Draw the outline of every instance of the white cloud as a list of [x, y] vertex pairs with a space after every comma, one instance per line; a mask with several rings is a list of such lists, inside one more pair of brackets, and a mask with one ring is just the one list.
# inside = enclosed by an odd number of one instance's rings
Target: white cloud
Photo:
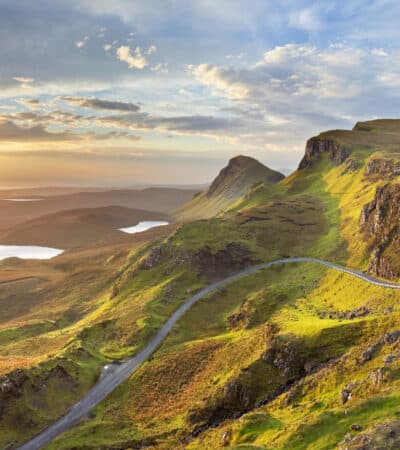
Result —
[[86, 46], [87, 42], [90, 39], [88, 38], [90, 37], [86, 36], [81, 40], [79, 40], [75, 42], [75, 46], [80, 49], [84, 48]]
[[207, 64], [201, 64], [197, 66], [188, 66], [187, 68], [195, 77], [201, 83], [211, 87], [215, 93], [225, 93], [230, 99], [239, 99], [246, 98], [249, 92], [248, 87], [245, 82], [242, 81], [240, 76], [235, 69], [227, 69]]
[[150, 68], [151, 71], [156, 72], [167, 73], [169, 72], [168, 65], [167, 63], [158, 63]]
[[307, 8], [296, 11], [289, 14], [289, 26], [302, 30], [312, 32], [319, 30], [323, 28], [323, 24], [317, 13], [315, 9], [311, 8]]
[[147, 53], [149, 55], [150, 55], [156, 52], [157, 51], [157, 47], [154, 45], [152, 45], [148, 48]]
[[143, 55], [141, 47], [136, 47], [134, 52], [134, 56], [131, 52], [131, 48], [128, 46], [122, 46], [117, 49], [116, 55], [118, 59], [128, 64], [129, 68], [144, 69], [148, 64], [148, 62], [144, 55]]
[[380, 56], [384, 57], [389, 55], [388, 54], [384, 49], [380, 48], [374, 48], [376, 49], [372, 49], [371, 54], [376, 56]]
[[27, 89], [31, 87], [31, 82], [32, 84], [35, 80], [34, 78], [24, 77], [13, 77], [13, 81], [14, 80], [20, 83], [20, 87], [24, 89]]
[[103, 49], [107, 52], [111, 50], [112, 49], [112, 45], [110, 44], [105, 44], [103, 47]]
[[246, 99], [251, 98], [260, 101], [266, 101], [271, 104], [275, 102], [287, 102], [288, 98], [299, 97], [310, 97], [318, 99], [334, 99], [355, 97], [365, 88], [364, 83], [365, 78], [370, 76], [372, 70], [377, 70], [372, 54], [365, 50], [349, 47], [332, 47], [320, 50], [310, 45], [289, 44], [282, 46], [278, 46], [265, 52], [262, 60], [251, 66], [238, 68], [217, 66], [204, 64], [189, 67], [189, 71], [203, 84], [209, 86], [216, 93], [231, 99]]

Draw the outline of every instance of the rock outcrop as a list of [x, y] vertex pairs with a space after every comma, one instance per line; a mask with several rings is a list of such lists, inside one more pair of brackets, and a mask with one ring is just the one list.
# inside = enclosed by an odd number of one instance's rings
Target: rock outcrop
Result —
[[[400, 421], [388, 420], [387, 421], [374, 425], [368, 430], [360, 434], [355, 434], [347, 433], [343, 440], [336, 446], [337, 450], [381, 450], [379, 449], [394, 450], [400, 448]], [[354, 431], [361, 431], [359, 430], [351, 429]]]
[[298, 169], [302, 169], [311, 168], [313, 160], [318, 160], [323, 153], [328, 153], [330, 158], [335, 165], [339, 165], [346, 161], [352, 150], [334, 141], [322, 139], [318, 137], [313, 137], [307, 141], [305, 150], [305, 154], [299, 165]]
[[370, 260], [368, 270], [377, 275], [389, 279], [394, 279], [400, 276], [400, 256], [397, 254], [400, 247], [400, 236], [398, 232], [400, 223], [400, 184], [388, 184], [377, 188], [373, 201], [363, 206], [360, 218], [361, 229], [369, 244]]
[[28, 378], [24, 371], [18, 369], [13, 372], [7, 375], [0, 378], [0, 418], [2, 417], [6, 409], [6, 405], [11, 401], [15, 399], [20, 397], [23, 393], [23, 389], [24, 385]]
[[367, 164], [365, 168], [364, 173], [367, 177], [373, 176], [381, 178], [389, 178], [400, 175], [400, 162], [393, 160], [386, 159], [380, 158], [372, 158]]

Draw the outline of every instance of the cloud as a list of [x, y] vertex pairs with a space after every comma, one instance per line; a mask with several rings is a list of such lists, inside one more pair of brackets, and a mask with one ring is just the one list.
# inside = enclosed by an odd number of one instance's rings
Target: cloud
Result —
[[[32, 111], [22, 112], [17, 112], [0, 115], [0, 141], [23, 142], [72, 141], [91, 140], [124, 139], [136, 141], [141, 137], [132, 134], [127, 129], [120, 131], [112, 131], [102, 132], [92, 126], [96, 118], [92, 117], [88, 117], [64, 111], [54, 110], [47, 113], [40, 113]], [[70, 130], [74, 128], [79, 128], [75, 133]]]
[[79, 40], [75, 42], [75, 46], [79, 49], [81, 49], [85, 47], [89, 38], [90, 37], [86, 36], [81, 40]]
[[384, 49], [380, 48], [375, 48], [371, 50], [371, 54], [377, 56], [385, 57], [389, 55], [388, 54]]
[[[223, 106], [220, 111], [243, 118], [244, 124], [230, 133], [237, 143], [255, 148], [265, 148], [271, 151], [301, 147], [305, 139], [325, 129], [336, 128], [349, 128], [358, 120], [365, 120], [372, 117], [397, 117], [400, 106], [400, 51], [387, 52], [384, 48], [376, 51], [339, 42], [328, 47], [319, 48], [310, 44], [288, 44], [268, 49], [260, 60], [253, 65], [224, 66], [205, 64], [188, 66], [188, 72], [192, 74], [195, 80], [208, 89], [202, 93], [205, 98], [208, 90]], [[389, 54], [390, 58], [382, 56]]]
[[31, 87], [31, 82], [32, 84], [35, 80], [34, 78], [26, 77], [12, 77], [12, 79], [20, 83], [20, 87], [24, 89], [27, 89]]
[[323, 28], [323, 24], [315, 8], [306, 8], [302, 9], [296, 10], [289, 14], [289, 26], [295, 28], [302, 30], [307, 31], [313, 32], [318, 31]]
[[20, 98], [16, 100], [16, 102], [28, 108], [33, 109], [37, 109], [41, 107], [41, 105], [40, 100], [31, 98]]
[[112, 48], [112, 44], [105, 44], [103, 47], [104, 51], [109, 52]]
[[154, 72], [168, 73], [169, 71], [168, 67], [168, 63], [159, 63], [155, 65], [151, 67], [150, 66], [150, 70]]
[[254, 65], [243, 68], [222, 67], [204, 64], [188, 68], [200, 83], [210, 87], [215, 94], [238, 100], [250, 99], [274, 104], [285, 103], [290, 111], [293, 107], [294, 97], [302, 98], [304, 103], [306, 98], [312, 98], [321, 103], [327, 99], [347, 99], [356, 97], [376, 84], [376, 80], [382, 71], [381, 60], [377, 61], [377, 56], [366, 50], [350, 47], [340, 46], [322, 49], [306, 44], [287, 44], [283, 46], [278, 46], [265, 52], [262, 60]]
[[2, 119], [0, 117], [0, 141], [15, 142], [50, 141], [59, 141], [72, 140], [78, 138], [75, 135], [64, 132], [48, 132], [43, 125], [36, 125], [29, 127], [25, 127], [18, 125], [11, 121]]
[[148, 55], [152, 55], [153, 54], [157, 51], [157, 47], [154, 45], [152, 45], [148, 48], [147, 53]]
[[88, 108], [98, 110], [108, 110], [136, 112], [141, 108], [136, 104], [126, 102], [106, 100], [102, 99], [95, 98], [75, 97], [71, 97], [65, 96], [58, 99], [66, 103], [80, 107]]
[[129, 113], [131, 114], [105, 116], [97, 118], [93, 118], [94, 123], [104, 127], [119, 128], [140, 131], [152, 131], [165, 132], [178, 135], [205, 136], [216, 138], [225, 138], [233, 137], [239, 130], [246, 131], [248, 124], [241, 118], [234, 118], [198, 115], [176, 116], [154, 116], [147, 113]]
[[134, 55], [132, 55], [130, 46], [122, 46], [117, 49], [116, 54], [119, 60], [128, 64], [129, 68], [144, 69], [148, 64], [148, 62], [144, 55], [143, 55], [141, 47], [136, 47], [135, 52], [134, 50]]

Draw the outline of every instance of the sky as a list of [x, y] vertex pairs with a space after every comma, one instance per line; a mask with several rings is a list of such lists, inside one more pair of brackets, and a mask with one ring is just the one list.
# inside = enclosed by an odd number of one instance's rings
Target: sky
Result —
[[252, 156], [273, 168], [287, 172], [295, 169], [303, 153], [306, 139], [324, 130], [338, 128], [351, 129], [358, 120], [399, 117], [400, 101], [400, 3], [396, 0], [338, 0], [320, 1], [298, 0], [80, 0], [0, 0], [0, 186], [68, 185], [125, 186], [144, 184], [195, 184], [209, 182], [231, 157], [241, 154]]

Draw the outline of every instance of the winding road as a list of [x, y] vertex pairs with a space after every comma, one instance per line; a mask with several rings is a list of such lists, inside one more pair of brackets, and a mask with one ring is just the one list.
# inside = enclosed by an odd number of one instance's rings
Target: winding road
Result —
[[315, 263], [356, 277], [371, 284], [385, 288], [400, 289], [400, 284], [383, 281], [367, 275], [359, 271], [347, 268], [330, 262], [309, 257], [293, 257], [260, 264], [240, 271], [208, 286], [190, 298], [178, 308], [158, 332], [144, 348], [137, 355], [118, 365], [109, 365], [110, 369], [105, 371], [95, 386], [77, 403], [70, 409], [68, 413], [31, 440], [20, 447], [20, 450], [38, 450], [50, 442], [60, 434], [74, 426], [119, 385], [140, 367], [158, 347], [166, 337], [179, 319], [199, 300], [216, 289], [240, 277], [277, 265], [292, 263], [307, 262]]

